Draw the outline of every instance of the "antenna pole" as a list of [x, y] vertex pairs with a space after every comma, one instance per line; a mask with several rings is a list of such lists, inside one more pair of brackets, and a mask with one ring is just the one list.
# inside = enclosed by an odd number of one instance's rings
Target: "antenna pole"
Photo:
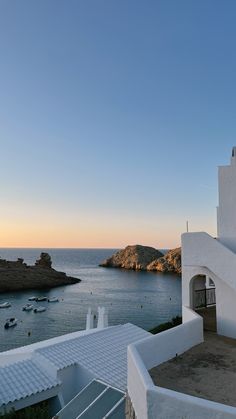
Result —
[[187, 220], [186, 222], [186, 228], [187, 234], [189, 231], [189, 224]]

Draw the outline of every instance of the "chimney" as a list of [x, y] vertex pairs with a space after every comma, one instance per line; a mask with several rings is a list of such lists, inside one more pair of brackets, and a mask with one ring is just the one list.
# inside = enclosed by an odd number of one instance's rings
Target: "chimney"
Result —
[[236, 162], [236, 148], [235, 145], [232, 149], [232, 151], [231, 164], [235, 164]]
[[89, 307], [86, 320], [86, 330], [93, 329], [94, 327], [94, 316], [91, 310], [91, 307]]
[[105, 307], [98, 307], [98, 319], [97, 328], [101, 329], [107, 327], [108, 327], [108, 313]]

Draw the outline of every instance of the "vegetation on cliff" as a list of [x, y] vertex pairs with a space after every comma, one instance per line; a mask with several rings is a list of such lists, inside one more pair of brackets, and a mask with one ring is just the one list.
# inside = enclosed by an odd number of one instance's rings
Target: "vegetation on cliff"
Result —
[[148, 331], [153, 334], [157, 334], [164, 331], [177, 326], [181, 324], [182, 324], [182, 317], [180, 316], [175, 316], [177, 317], [173, 317], [171, 321], [164, 323], [161, 324], [157, 326], [150, 330]]
[[49, 413], [49, 408], [48, 403], [49, 402], [45, 401], [36, 405], [25, 408], [18, 411], [15, 411], [14, 409], [7, 413], [3, 414], [0, 413], [0, 419], [51, 419], [51, 415]]

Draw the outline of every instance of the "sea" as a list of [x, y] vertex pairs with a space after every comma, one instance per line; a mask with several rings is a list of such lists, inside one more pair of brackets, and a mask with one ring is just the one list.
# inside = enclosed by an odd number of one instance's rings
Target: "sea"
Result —
[[[181, 280], [178, 275], [153, 272], [141, 272], [99, 267], [99, 263], [112, 255], [118, 249], [52, 249], [0, 248], [0, 257], [9, 260], [15, 260], [19, 257], [23, 258], [26, 263], [33, 265], [42, 252], [48, 252], [52, 258], [53, 268], [65, 272], [69, 275], [81, 279], [81, 283], [59, 287], [49, 290], [34, 290], [18, 292], [0, 293], [0, 302], [8, 301], [12, 304], [10, 308], [0, 310], [0, 352], [68, 333], [84, 329], [86, 325], [86, 315], [90, 306], [96, 316], [98, 306], [104, 306], [108, 311], [109, 325], [124, 324], [130, 322], [144, 329], [148, 330], [181, 314]], [[21, 310], [31, 296], [59, 297], [59, 302], [53, 303], [44, 302], [40, 303], [34, 303], [35, 307], [39, 305], [47, 307], [44, 313], [25, 312]], [[15, 317], [19, 320], [17, 326], [9, 329], [4, 328], [5, 320], [11, 317]]]

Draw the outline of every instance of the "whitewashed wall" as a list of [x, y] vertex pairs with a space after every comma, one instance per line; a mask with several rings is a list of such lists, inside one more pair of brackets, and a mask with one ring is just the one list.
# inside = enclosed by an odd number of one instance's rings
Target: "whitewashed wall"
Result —
[[219, 280], [216, 284], [216, 296], [217, 332], [218, 334], [222, 335], [236, 339], [236, 293], [226, 284]]
[[58, 371], [58, 379], [62, 381], [61, 387], [61, 391], [65, 405], [84, 387], [93, 379], [96, 378], [85, 368], [76, 364], [72, 364], [74, 365], [69, 366]]
[[200, 419], [229, 419], [236, 418], [236, 408], [231, 407], [173, 391], [155, 386], [149, 374], [148, 370], [174, 357], [176, 353], [180, 354], [203, 341], [203, 329], [202, 318], [193, 311], [186, 307], [183, 307], [183, 324], [154, 336], [145, 339], [129, 346], [128, 349], [128, 392], [138, 419]]
[[217, 328], [217, 333], [229, 337], [236, 338], [236, 273], [236, 255], [217, 240], [205, 233], [186, 233], [182, 235], [182, 245], [183, 253], [182, 262], [183, 266], [182, 273], [182, 304], [193, 308], [193, 293], [191, 281], [194, 276], [200, 274], [209, 275], [214, 281], [216, 289], [216, 306]]
[[[147, 397], [148, 401], [148, 419], [231, 419], [236, 418], [236, 408], [194, 397], [159, 387], [154, 387], [156, 388], [149, 389]], [[141, 419], [141, 417], [137, 418]]]
[[190, 348], [203, 341], [203, 318], [193, 311], [185, 307], [183, 311], [184, 324], [180, 325], [168, 330], [140, 341], [135, 346], [147, 369], [150, 369], [184, 352]]
[[218, 237], [222, 243], [229, 247], [234, 251], [236, 251], [236, 190], [235, 186], [236, 178], [236, 157], [234, 156], [231, 160], [231, 166], [223, 166], [219, 167], [218, 173], [219, 193], [219, 205], [217, 211], [217, 221]]
[[189, 266], [192, 267], [206, 267], [212, 273], [213, 273], [233, 289], [236, 290], [236, 254], [221, 243], [206, 233], [201, 232], [199, 233], [186, 233], [182, 234], [182, 265], [185, 267]]
[[181, 353], [202, 342], [203, 338], [202, 318], [185, 306], [183, 312], [183, 324], [154, 336], [145, 339], [129, 346], [128, 349], [128, 392], [136, 414], [137, 419], [224, 419], [236, 419], [236, 408], [198, 398], [155, 386], [149, 374], [148, 370], [155, 366], [172, 358], [177, 353]]

